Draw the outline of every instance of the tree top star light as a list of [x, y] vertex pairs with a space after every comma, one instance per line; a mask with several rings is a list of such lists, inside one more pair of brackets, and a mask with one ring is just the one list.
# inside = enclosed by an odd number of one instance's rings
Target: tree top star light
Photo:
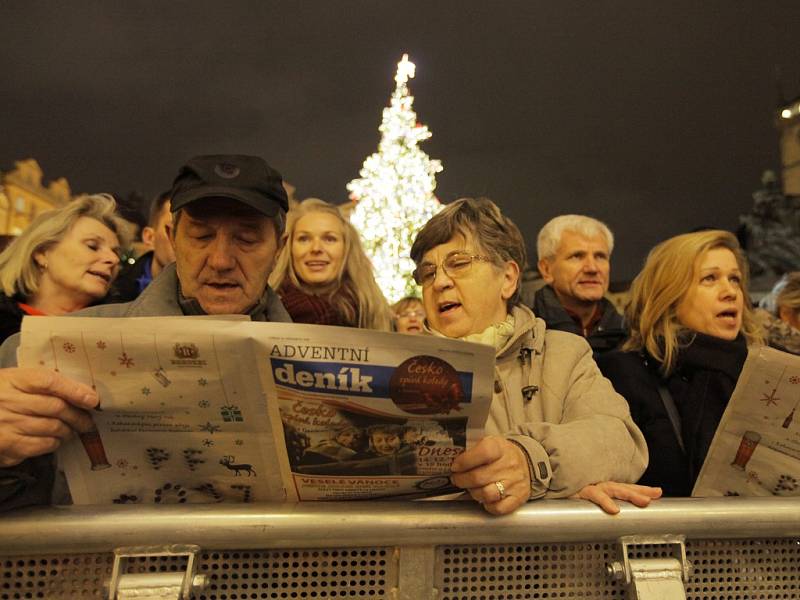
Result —
[[415, 76], [415, 66], [405, 53], [398, 64], [395, 77], [396, 87], [391, 97], [389, 106], [384, 109], [379, 130], [382, 135], [378, 150], [364, 161], [359, 177], [346, 186], [356, 204], [350, 219], [360, 233], [365, 250], [373, 263], [377, 282], [389, 301], [394, 302], [407, 295], [418, 295], [419, 291], [411, 276], [414, 266], [409, 256], [411, 246], [417, 232], [442, 206], [433, 194], [436, 185], [435, 174], [442, 171], [441, 161], [432, 159], [417, 146], [432, 135], [425, 125], [419, 123], [412, 107], [414, 98], [409, 94], [408, 81]]

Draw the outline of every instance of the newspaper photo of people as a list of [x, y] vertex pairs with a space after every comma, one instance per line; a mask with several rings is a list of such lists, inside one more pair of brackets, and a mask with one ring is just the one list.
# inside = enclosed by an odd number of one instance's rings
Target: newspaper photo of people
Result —
[[330, 428], [302, 432], [290, 425], [283, 423], [288, 447], [290, 439], [295, 442], [291, 445], [294, 451], [290, 458], [293, 471], [305, 474], [348, 475], [435, 475], [446, 471], [454, 458], [464, 450], [466, 442], [466, 419], [390, 421], [376, 422], [363, 416], [339, 411]]

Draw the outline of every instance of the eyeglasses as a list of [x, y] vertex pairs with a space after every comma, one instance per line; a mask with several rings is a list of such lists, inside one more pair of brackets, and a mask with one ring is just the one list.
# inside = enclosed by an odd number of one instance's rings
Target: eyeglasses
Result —
[[[448, 254], [441, 263], [441, 266], [447, 276], [455, 279], [464, 276], [468, 274], [474, 261], [477, 260], [481, 261], [492, 262], [490, 257], [479, 255], [472, 255], [462, 251], [453, 251]], [[430, 286], [435, 279], [438, 266], [431, 263], [423, 263], [414, 270], [413, 275], [415, 282], [424, 287]]]

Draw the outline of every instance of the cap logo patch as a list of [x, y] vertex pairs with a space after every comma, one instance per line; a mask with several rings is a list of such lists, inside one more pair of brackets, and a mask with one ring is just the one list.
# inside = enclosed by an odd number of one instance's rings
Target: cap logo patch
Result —
[[225, 179], [232, 179], [237, 177], [240, 173], [239, 167], [229, 163], [220, 163], [214, 166], [214, 172], [219, 176]]

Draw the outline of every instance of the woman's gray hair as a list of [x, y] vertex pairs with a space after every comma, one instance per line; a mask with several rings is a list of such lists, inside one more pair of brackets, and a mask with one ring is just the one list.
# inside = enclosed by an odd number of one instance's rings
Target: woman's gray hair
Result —
[[61, 241], [67, 233], [81, 217], [93, 218], [108, 227], [117, 236], [121, 248], [126, 248], [132, 243], [134, 226], [116, 214], [116, 203], [113, 197], [107, 194], [81, 195], [64, 206], [38, 215], [30, 224], [0, 255], [0, 285], [4, 294], [10, 297], [17, 296], [27, 299], [38, 291], [41, 274], [41, 269], [35, 259], [36, 255], [47, 250]]
[[557, 216], [543, 226], [537, 237], [537, 252], [539, 260], [550, 260], [556, 256], [564, 231], [570, 231], [588, 238], [601, 236], [605, 239], [609, 256], [613, 252], [614, 238], [612, 233], [605, 223], [588, 216], [571, 214]]
[[[488, 255], [497, 266], [501, 266], [507, 261], [514, 261], [522, 272], [527, 264], [525, 242], [517, 226], [487, 197], [459, 199], [448, 205], [428, 221], [418, 233], [411, 249], [410, 256], [417, 266], [421, 263], [424, 255], [436, 246], [447, 243], [456, 235], [460, 235], [472, 241], [482, 253]], [[520, 302], [520, 290], [522, 277], [519, 277], [515, 291], [506, 304], [509, 309]]]

